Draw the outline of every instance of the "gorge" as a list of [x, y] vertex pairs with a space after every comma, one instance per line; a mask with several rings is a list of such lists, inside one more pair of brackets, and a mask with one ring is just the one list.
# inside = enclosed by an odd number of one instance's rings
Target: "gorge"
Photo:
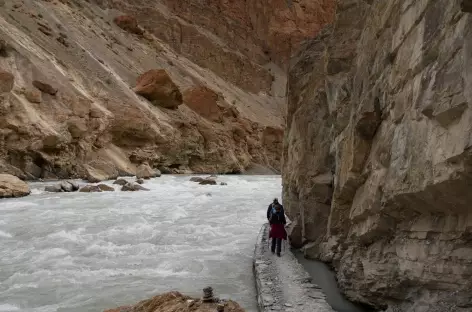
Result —
[[[144, 165], [168, 174], [210, 173], [215, 174], [264, 173], [281, 174], [283, 179], [231, 177], [238, 188], [229, 197], [253, 206], [244, 208], [247, 214], [258, 212], [241, 233], [233, 229], [246, 245], [253, 238], [252, 233], [265, 218], [259, 208], [278, 193], [282, 182], [282, 200], [290, 223], [289, 236], [292, 246], [301, 250], [307, 258], [323, 261], [334, 270], [339, 287], [349, 300], [386, 312], [468, 312], [472, 310], [472, 197], [472, 112], [470, 105], [472, 86], [472, 0], [132, 0], [0, 0], [0, 174], [9, 174], [28, 181], [80, 178], [92, 182], [136, 175], [137, 168]], [[174, 212], [167, 201], [170, 214], [198, 208], [202, 214], [208, 208], [199, 202], [212, 202], [207, 195], [199, 193], [189, 201], [198, 207], [180, 203]], [[55, 233], [65, 241], [75, 235], [96, 238], [94, 219], [82, 234], [78, 222], [73, 230]], [[13, 208], [29, 220], [27, 209], [44, 208], [44, 202], [23, 206], [1, 206], [10, 219], [18, 221]], [[114, 218], [121, 218], [117, 196], [133, 197], [133, 195], [96, 194], [112, 210]], [[181, 189], [169, 175], [170, 183], [150, 188], [165, 197]], [[1, 219], [0, 239], [12, 240], [23, 231], [8, 223], [12, 234], [1, 230], [8, 222]], [[241, 295], [243, 286], [236, 283], [235, 297], [248, 311], [256, 308]], [[137, 218], [155, 217], [156, 210], [143, 202], [139, 209], [145, 212]], [[133, 254], [135, 245], [123, 251], [118, 241], [113, 240], [112, 252]], [[60, 195], [61, 201], [86, 201], [83, 194]], [[82, 252], [104, 252], [108, 242], [100, 236], [96, 250]], [[107, 234], [115, 240], [114, 231], [128, 233], [115, 223]], [[237, 209], [219, 198], [215, 208]], [[39, 252], [39, 263], [48, 269], [48, 256]], [[46, 195], [32, 193], [32, 197], [52, 205]], [[208, 230], [217, 245], [223, 234]], [[247, 260], [247, 245], [239, 249], [241, 259]], [[11, 274], [11, 293], [27, 294], [14, 289], [15, 278]], [[95, 206], [87, 209], [108, 221]], [[200, 264], [188, 264], [189, 271], [202, 269]], [[230, 262], [229, 240], [223, 253]], [[121, 294], [113, 292], [114, 303], [120, 303]], [[74, 204], [61, 212], [67, 219]], [[204, 226], [223, 228], [207, 219]], [[151, 295], [150, 284], [143, 283], [147, 295]], [[149, 250], [140, 255], [148, 262]], [[203, 253], [213, 248], [204, 244]], [[225, 219], [213, 209], [217, 219]], [[122, 272], [135, 272], [126, 266]], [[83, 254], [72, 254], [81, 261]], [[153, 201], [160, 200], [146, 193]]]

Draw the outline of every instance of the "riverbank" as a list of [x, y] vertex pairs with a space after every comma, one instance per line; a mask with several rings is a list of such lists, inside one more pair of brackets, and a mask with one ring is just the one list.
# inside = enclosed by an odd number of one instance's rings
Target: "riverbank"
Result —
[[278, 258], [270, 252], [268, 242], [268, 224], [265, 224], [261, 229], [255, 246], [253, 268], [256, 282], [258, 306], [260, 312], [277, 311], [281, 310], [291, 312], [299, 312], [303, 311], [318, 312], [335, 312], [327, 302], [326, 298], [321, 289], [318, 285], [312, 283], [309, 275], [300, 264], [292, 253], [288, 248], [288, 243], [284, 241], [285, 247], [282, 252], [282, 257]]

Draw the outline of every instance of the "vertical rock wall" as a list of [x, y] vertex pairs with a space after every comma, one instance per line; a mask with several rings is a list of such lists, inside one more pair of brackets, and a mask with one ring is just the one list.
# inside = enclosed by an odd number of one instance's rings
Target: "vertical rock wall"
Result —
[[471, 2], [466, 0], [386, 0], [382, 1], [338, 0], [334, 22], [315, 38], [305, 43], [292, 61], [288, 85], [288, 110], [283, 159], [284, 201], [289, 217], [294, 220], [291, 235], [292, 243], [304, 247], [307, 256], [331, 263], [336, 270], [340, 285], [350, 299], [393, 311], [470, 311], [472, 307], [472, 136], [471, 94], [472, 90], [472, 27]]

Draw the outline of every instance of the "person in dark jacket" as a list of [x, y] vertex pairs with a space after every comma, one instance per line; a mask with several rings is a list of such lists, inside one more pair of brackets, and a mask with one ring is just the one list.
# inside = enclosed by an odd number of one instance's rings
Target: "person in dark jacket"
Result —
[[271, 213], [275, 211], [275, 205], [280, 205], [282, 210], [282, 213], [284, 213], [284, 211], [283, 206], [279, 203], [277, 198], [274, 198], [273, 202], [270, 204], [267, 210], [267, 219], [269, 222], [270, 224], [270, 217]]
[[270, 229], [269, 238], [272, 238], [271, 249], [272, 253], [277, 252], [277, 256], [281, 257], [281, 250], [282, 240], [287, 240], [287, 234], [285, 230], [286, 219], [284, 213], [280, 204], [276, 204], [273, 211], [272, 211], [270, 216], [269, 221], [271, 227]]

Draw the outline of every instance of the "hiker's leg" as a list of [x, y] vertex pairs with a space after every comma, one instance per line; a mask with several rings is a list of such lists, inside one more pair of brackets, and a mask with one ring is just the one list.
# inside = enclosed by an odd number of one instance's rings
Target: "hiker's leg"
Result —
[[272, 253], [275, 253], [276, 247], [276, 241], [277, 239], [273, 237], [272, 240], [271, 245], [271, 249]]
[[282, 238], [281, 240], [281, 238], [277, 238], [276, 240], [277, 248], [277, 254], [280, 255], [281, 251]]

